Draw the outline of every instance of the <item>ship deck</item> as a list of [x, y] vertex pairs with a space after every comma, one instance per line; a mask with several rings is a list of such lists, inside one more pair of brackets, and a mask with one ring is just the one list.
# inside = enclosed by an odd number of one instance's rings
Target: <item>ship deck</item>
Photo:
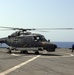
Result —
[[33, 51], [32, 51], [27, 54], [20, 54], [20, 52], [16, 51], [17, 52], [13, 52], [10, 54], [7, 53], [7, 49], [3, 48], [0, 48], [0, 75], [74, 75], [74, 52], [70, 52], [72, 51], [69, 49], [64, 49], [62, 48], [58, 49], [57, 48], [55, 52], [48, 52], [44, 50], [45, 51], [40, 52], [40, 53], [39, 55], [35, 55]]

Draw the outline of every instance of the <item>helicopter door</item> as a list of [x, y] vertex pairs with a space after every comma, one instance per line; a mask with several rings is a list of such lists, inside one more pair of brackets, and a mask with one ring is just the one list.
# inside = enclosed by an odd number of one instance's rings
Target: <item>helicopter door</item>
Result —
[[30, 44], [34, 47], [39, 47], [39, 42], [40, 44], [39, 39], [39, 37], [35, 36], [33, 36], [33, 38], [31, 42], [33, 44]]
[[25, 41], [24, 47], [31, 47], [31, 37], [29, 36], [25, 36], [24, 39], [24, 43]]

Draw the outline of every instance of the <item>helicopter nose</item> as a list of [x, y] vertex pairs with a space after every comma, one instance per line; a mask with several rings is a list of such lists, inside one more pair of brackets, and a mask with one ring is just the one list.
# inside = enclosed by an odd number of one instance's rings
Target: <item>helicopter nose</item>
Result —
[[47, 50], [49, 52], [54, 52], [57, 47], [57, 45], [52, 43], [44, 42], [42, 42], [42, 44], [43, 48]]
[[54, 52], [57, 47], [57, 45], [53, 44], [49, 44], [46, 50], [49, 52]]
[[54, 48], [57, 48], [57, 46], [58, 45], [54, 44]]

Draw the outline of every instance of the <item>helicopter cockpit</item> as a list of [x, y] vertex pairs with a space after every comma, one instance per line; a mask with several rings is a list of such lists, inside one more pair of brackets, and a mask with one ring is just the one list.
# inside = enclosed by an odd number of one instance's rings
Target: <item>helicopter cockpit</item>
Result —
[[40, 35], [38, 36], [34, 36], [34, 40], [39, 42], [40, 41], [47, 41], [44, 36]]

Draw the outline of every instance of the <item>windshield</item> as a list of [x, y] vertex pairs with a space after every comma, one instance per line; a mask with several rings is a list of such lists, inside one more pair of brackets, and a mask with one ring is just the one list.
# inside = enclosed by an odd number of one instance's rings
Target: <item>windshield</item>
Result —
[[44, 36], [34, 36], [34, 40], [37, 41], [47, 41]]

